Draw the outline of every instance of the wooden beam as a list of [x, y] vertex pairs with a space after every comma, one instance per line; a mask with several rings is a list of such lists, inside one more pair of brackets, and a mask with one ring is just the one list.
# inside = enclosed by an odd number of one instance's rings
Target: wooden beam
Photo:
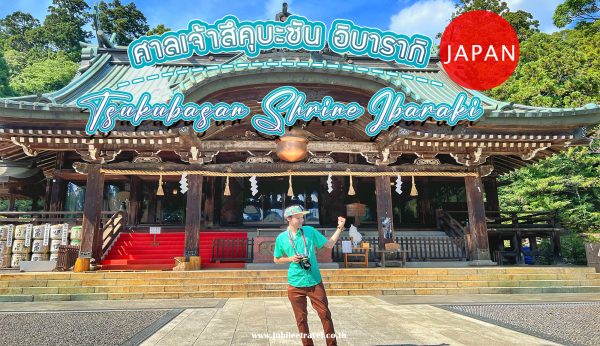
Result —
[[199, 233], [201, 225], [201, 214], [202, 192], [203, 176], [199, 175], [187, 175], [188, 185], [185, 224], [185, 238], [184, 255], [189, 262], [189, 256], [198, 256], [199, 252]]
[[290, 163], [283, 162], [269, 163], [258, 163], [254, 164], [237, 162], [228, 164], [208, 164], [191, 167], [190, 165], [171, 163], [138, 163], [121, 162], [117, 163], [103, 164], [103, 169], [128, 170], [153, 171], [175, 171], [198, 170], [217, 172], [224, 172], [227, 170], [233, 173], [246, 173], [250, 172], [257, 173], [282, 172], [297, 171], [301, 172], [330, 171], [375, 172], [397, 172], [401, 173], [420, 172], [457, 172], [461, 173], [472, 172], [478, 172], [480, 168], [486, 166], [476, 166], [470, 167], [459, 165], [448, 164], [434, 165], [423, 165], [405, 164], [397, 166], [378, 166], [340, 163], [330, 164]]
[[382, 251], [385, 247], [385, 243], [393, 241], [394, 237], [393, 234], [394, 230], [393, 225], [392, 202], [391, 193], [390, 177], [386, 176], [382, 177], [375, 177], [376, 189], [376, 196], [377, 216], [379, 239], [379, 247]]
[[79, 256], [80, 259], [89, 259], [93, 256], [98, 262], [102, 255], [102, 229], [100, 228], [101, 216], [101, 211], [103, 196], [104, 181], [103, 176], [100, 171], [100, 164], [90, 164], [88, 172], [84, 205], [83, 222], [82, 237]]
[[464, 178], [465, 182], [469, 220], [469, 232], [471, 239], [472, 248], [471, 259], [475, 261], [490, 261], [490, 257], [487, 227], [483, 197], [483, 187], [480, 177], [468, 176]]
[[[182, 139], [178, 142], [166, 143], [166, 139], [161, 139], [166, 150], [183, 151], [189, 150], [190, 143], [197, 147], [199, 151], [223, 152], [268, 151], [273, 151], [277, 148], [274, 140], [217, 140], [207, 141], [196, 138], [192, 138], [191, 142], [187, 144]], [[308, 142], [307, 149], [312, 152], [338, 152], [345, 153], [378, 152], [377, 144], [370, 142], [321, 141], [320, 141]], [[136, 143], [133, 143], [133, 139], [126, 143], [122, 140], [112, 139], [103, 139], [102, 143], [94, 141], [94, 145], [100, 150], [112, 151], [116, 150], [131, 151], [155, 151], [157, 146], [162, 144], [151, 143], [149, 139], [135, 139]], [[73, 143], [65, 144], [62, 142], [29, 142], [25, 141], [24, 144], [27, 144], [31, 149], [40, 150], [48, 150], [57, 151], [64, 150], [66, 145], [71, 150], [79, 150], [88, 151], [90, 143]], [[19, 147], [16, 152], [20, 152], [24, 156], [26, 156]], [[155, 138], [154, 142], [159, 141]]]

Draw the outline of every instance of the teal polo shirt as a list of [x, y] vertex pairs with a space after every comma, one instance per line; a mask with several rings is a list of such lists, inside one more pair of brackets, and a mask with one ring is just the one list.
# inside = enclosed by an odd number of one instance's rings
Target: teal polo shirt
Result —
[[[323, 247], [327, 241], [326, 237], [313, 227], [309, 226], [302, 226], [302, 230], [306, 239], [306, 243], [310, 260], [311, 266], [309, 270], [303, 269], [299, 263], [290, 262], [288, 270], [288, 282], [291, 286], [298, 287], [307, 287], [314, 286], [322, 282], [322, 279], [316, 257], [316, 251], [315, 246], [318, 249]], [[287, 230], [277, 236], [274, 251], [274, 257], [278, 258], [283, 257], [293, 257], [297, 253], [301, 255], [305, 254], [304, 240], [300, 231], [297, 232], [295, 237], [292, 238], [296, 253], [294, 251], [290, 239], [291, 232]]]

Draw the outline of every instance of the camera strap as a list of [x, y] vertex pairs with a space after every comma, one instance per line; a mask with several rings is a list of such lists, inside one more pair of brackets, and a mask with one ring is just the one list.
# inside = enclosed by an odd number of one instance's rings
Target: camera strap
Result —
[[[308, 253], [307, 243], [304, 234], [303, 230], [300, 227], [299, 231], [301, 232], [304, 243], [305, 249], [305, 256], [306, 256], [310, 255]], [[297, 251], [296, 251], [294, 242], [292, 238], [291, 231], [288, 230], [288, 232], [290, 243], [295, 254], [296, 255], [298, 255]]]

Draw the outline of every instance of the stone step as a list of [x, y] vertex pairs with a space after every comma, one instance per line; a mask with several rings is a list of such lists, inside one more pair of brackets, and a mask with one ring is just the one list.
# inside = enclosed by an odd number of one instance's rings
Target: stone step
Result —
[[[0, 278], [0, 287], [8, 286], [9, 281], [12, 285], [23, 281], [25, 286], [36, 286], [43, 285], [42, 281], [79, 281], [102, 280], [119, 280], [124, 284], [128, 284], [127, 280], [136, 280], [144, 282], [150, 281], [159, 282], [185, 282], [191, 280], [203, 281], [207, 282], [222, 281], [226, 283], [232, 283], [285, 281], [287, 277], [285, 272], [274, 272], [267, 276], [259, 276], [253, 275], [245, 276], [239, 275], [235, 272], [221, 271], [219, 276], [213, 275], [206, 275], [202, 272], [161, 272], [139, 273], [108, 272], [98, 273], [59, 273], [37, 274], [30, 273], [24, 274], [7, 274]], [[600, 279], [600, 275], [595, 273], [578, 272], [572, 273], [537, 274], [528, 273], [487, 275], [483, 274], [447, 274], [427, 275], [393, 274], [385, 272], [375, 275], [365, 275], [354, 273], [345, 273], [339, 270], [339, 273], [323, 272], [324, 281], [400, 281], [404, 280], [419, 281], [447, 280], [466, 281], [479, 281], [483, 280], [494, 281], [521, 280], [565, 280]]]
[[[50, 280], [46, 278], [33, 277], [29, 280], [20, 280], [0, 281], [0, 288], [5, 287], [57, 287], [80, 286], [117, 286], [154, 285], [192, 285], [215, 284], [227, 284], [231, 285], [265, 283], [279, 283], [288, 281], [286, 276], [271, 276], [273, 277], [255, 278], [233, 277], [209, 278], [128, 278], [123, 279], [87, 278], [64, 280]], [[434, 281], [439, 282], [460, 282], [465, 284], [481, 282], [539, 282], [554, 281], [575, 282], [579, 281], [600, 282], [600, 277], [583, 275], [529, 275], [497, 276], [476, 276], [472, 275], [462, 276], [387, 276], [323, 276], [324, 282], [338, 283], [351, 282], [370, 282], [374, 283], [393, 282], [412, 282], [417, 283]]]
[[[59, 294], [53, 293], [0, 295], [0, 302], [71, 300], [85, 300], [150, 299], [176, 299], [199, 298], [235, 298], [258, 297], [287, 297], [287, 290], [256, 290], [254, 291], [214, 291], [192, 292], [160, 292], [98, 293]], [[492, 287], [470, 288], [407, 288], [385, 289], [328, 289], [328, 296], [335, 296], [368, 295], [372, 296], [389, 295], [456, 295], [479, 294], [532, 294], [555, 293], [600, 293], [600, 286], [578, 286], [572, 287], [562, 286], [560, 287]]]
[[[216, 270], [212, 271], [168, 272], [153, 271], [145, 272], [100, 272], [78, 273], [20, 273], [0, 274], [0, 301], [115, 299], [219, 297], [256, 297], [285, 296], [287, 291], [287, 270]], [[580, 267], [496, 267], [492, 268], [392, 268], [323, 270], [322, 273], [326, 287], [331, 295], [437, 294], [568, 293], [581, 293], [600, 292], [600, 273], [595, 273], [594, 268]]]
[[[216, 291], [247, 291], [270, 290], [286, 290], [288, 286], [286, 282], [270, 283], [234, 284], [167, 285], [105, 285], [83, 286], [53, 286], [31, 287], [16, 287], [0, 288], [0, 295], [31, 294], [71, 294], [94, 293], [127, 293], [160, 292], [193, 292]], [[503, 282], [483, 281], [467, 282], [445, 281], [413, 282], [325, 282], [326, 289], [393, 289], [406, 288], [410, 289], [425, 288], [472, 288], [495, 287], [518, 287], [539, 288], [562, 287], [600, 287], [600, 280], [594, 281], [513, 281]]]
[[[228, 277], [214, 278], [164, 278], [112, 279], [91, 279], [51, 280], [39, 278], [32, 280], [18, 280], [4, 281], [0, 287], [57, 287], [80, 286], [125, 286], [148, 285], [189, 285], [222, 284], [234, 285], [264, 283], [278, 283], [287, 282], [287, 276], [273, 276], [261, 278]], [[350, 276], [323, 276], [324, 282], [338, 283], [353, 282], [381, 283], [388, 282], [410, 282], [417, 283], [434, 281], [439, 282], [456, 282], [463, 283], [494, 282], [576, 282], [580, 281], [593, 282], [600, 282], [600, 278], [581, 275], [532, 275], [528, 274], [507, 277], [467, 276], [360, 276], [356, 275]]]
[[[536, 275], [579, 274], [598, 275], [592, 267], [518, 267], [514, 268], [506, 267], [493, 267], [489, 268], [363, 268], [341, 269], [321, 269], [322, 276], [367, 275], [377, 276], [386, 275], [499, 275], [516, 275], [523, 274]], [[223, 276], [236, 277], [269, 277], [275, 275], [287, 275], [287, 270], [209, 270], [205, 271], [175, 272], [153, 271], [141, 272], [137, 271], [109, 272], [67, 273], [20, 273], [0, 274], [0, 281], [8, 279], [15, 280], [24, 279], [29, 276], [33, 275], [41, 277], [45, 276], [52, 277], [66, 276], [68, 278], [75, 278], [79, 276], [87, 278], [130, 278], [161, 277], [165, 278], [176, 277], [219, 277]]]

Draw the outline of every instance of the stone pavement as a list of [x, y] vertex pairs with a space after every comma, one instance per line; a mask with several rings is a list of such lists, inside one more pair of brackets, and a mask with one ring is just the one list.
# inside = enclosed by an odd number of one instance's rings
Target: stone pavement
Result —
[[[298, 340], [280, 337], [297, 333], [296, 327], [291, 308], [287, 298], [231, 298], [223, 299], [156, 300], [130, 301], [85, 301], [4, 303], [0, 304], [0, 345], [19, 344], [53, 344], [52, 340], [28, 333], [8, 333], [26, 325], [27, 315], [31, 321], [42, 320], [59, 326], [68, 322], [60, 319], [71, 319], [78, 313], [88, 313], [91, 318], [79, 317], [78, 324], [72, 333], [77, 333], [78, 338], [61, 337], [61, 345], [111, 344], [182, 345], [301, 345]], [[553, 341], [533, 336], [495, 324], [493, 318], [485, 321], [452, 310], [451, 305], [463, 307], [482, 305], [489, 306], [494, 305], [506, 308], [507, 303], [516, 309], [528, 304], [559, 302], [582, 302], [589, 305], [600, 305], [600, 296], [596, 294], [542, 294], [538, 295], [476, 295], [452, 296], [385, 296], [330, 297], [330, 305], [340, 345], [515, 345], [519, 344], [536, 345], [557, 345]], [[309, 321], [311, 332], [322, 333], [322, 328], [317, 315], [309, 304]], [[117, 325], [127, 321], [132, 330], [112, 334], [109, 324]], [[553, 312], [561, 314], [560, 306], [568, 306], [572, 309], [573, 304], [553, 304]], [[588, 344], [585, 340], [574, 340], [571, 344]], [[315, 345], [325, 345], [324, 340], [315, 339]], [[105, 342], [97, 343], [98, 335], [103, 336]], [[144, 320], [133, 324], [132, 319]], [[567, 322], [562, 328], [570, 328]], [[578, 323], [587, 320], [580, 318]], [[570, 318], [565, 314], [564, 319]]]

